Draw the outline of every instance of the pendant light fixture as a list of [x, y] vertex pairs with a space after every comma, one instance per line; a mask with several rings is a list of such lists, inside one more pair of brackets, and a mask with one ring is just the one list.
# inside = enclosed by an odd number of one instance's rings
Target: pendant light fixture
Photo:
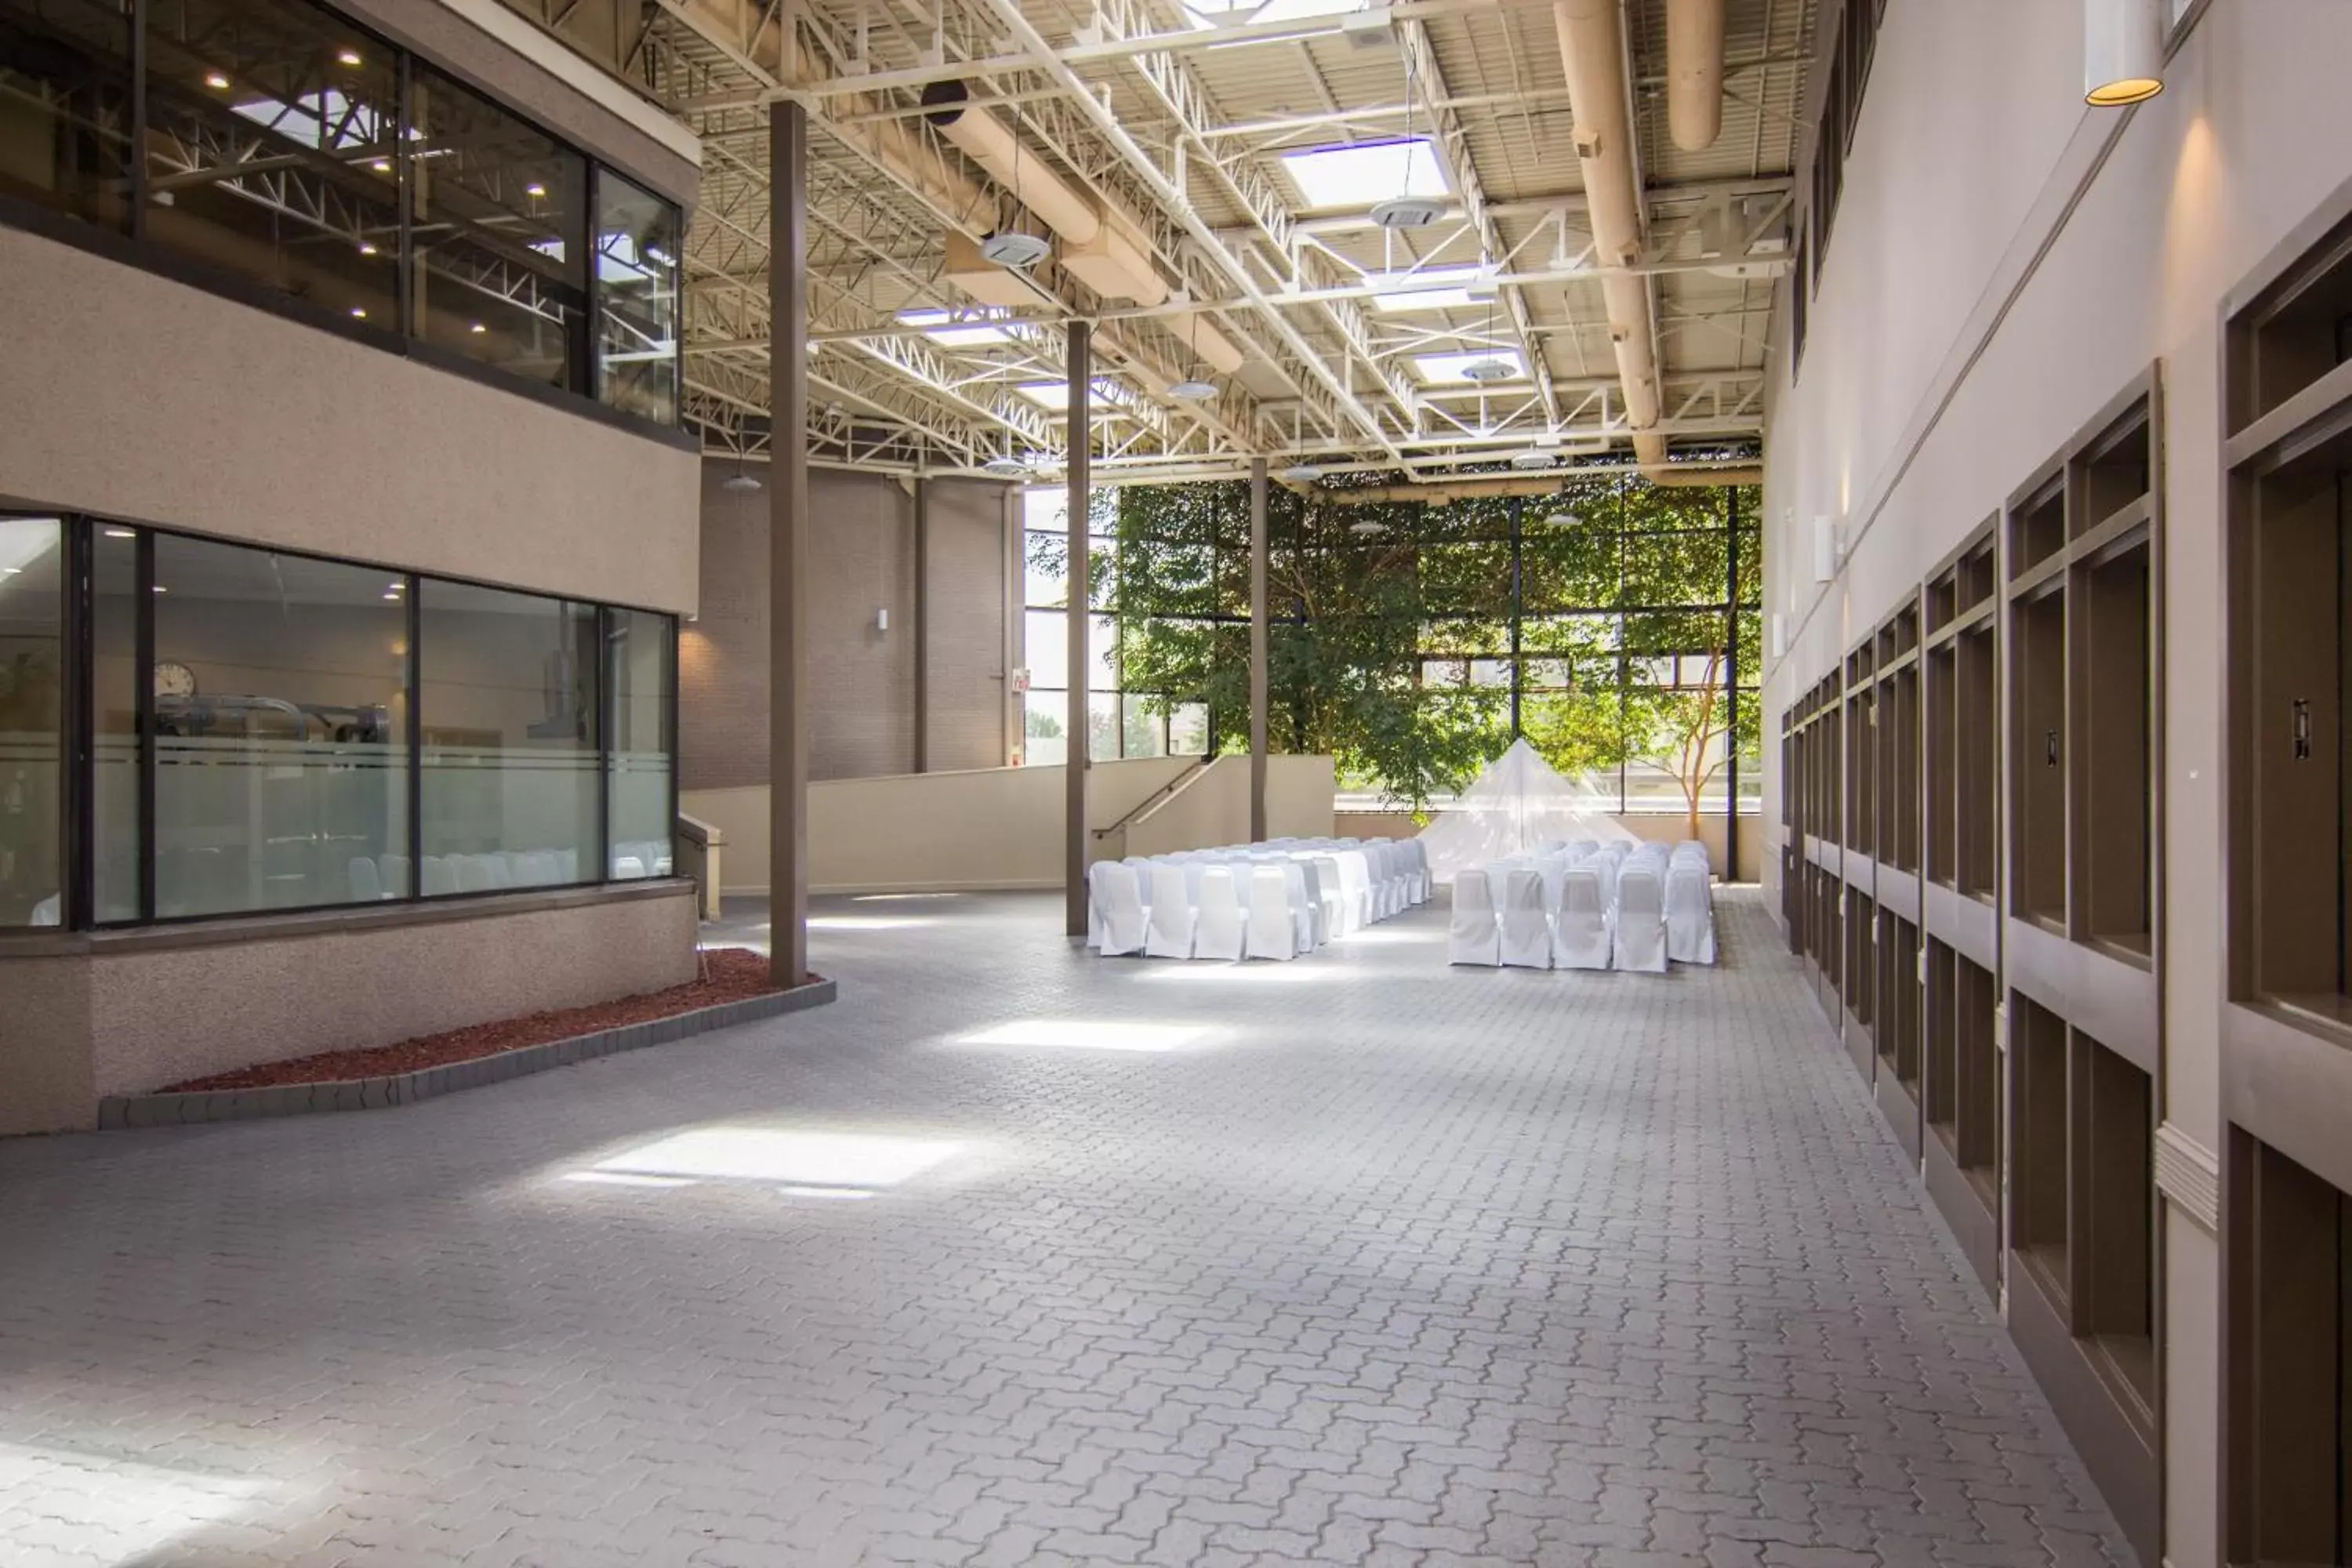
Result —
[[1202, 401], [1214, 398], [1218, 392], [1217, 384], [1202, 375], [1197, 348], [1198, 310], [1194, 310], [1188, 312], [1188, 330], [1187, 345], [1191, 366], [1186, 377], [1171, 384], [1167, 390], [1170, 396], [1189, 401]]
[[[1013, 270], [1026, 270], [1045, 259], [1050, 253], [1050, 246], [1044, 238], [1019, 229], [995, 231], [984, 239], [980, 247], [982, 256], [992, 264]], [[1017, 208], [1021, 205], [1020, 160], [1021, 142], [1017, 133], [1013, 136], [1013, 196]]]
[[2163, 23], [2160, 0], [2084, 0], [2084, 100], [2094, 107], [2123, 107], [2153, 98], [2162, 90]]
[[1406, 51], [1406, 113], [1404, 140], [1399, 143], [1403, 154], [1400, 195], [1374, 204], [1368, 214], [1376, 225], [1388, 231], [1424, 228], [1441, 219], [1446, 204], [1430, 197], [1414, 195], [1411, 190], [1412, 171], [1414, 60], [1411, 50]]
[[1494, 333], [1494, 301], [1490, 296], [1487, 306], [1484, 335], [1490, 352], [1465, 364], [1461, 372], [1464, 378], [1475, 383], [1488, 384], [1510, 380], [1517, 372], [1517, 367], [1508, 359], [1490, 351]]
[[742, 456], [739, 451], [736, 472], [721, 482], [721, 489], [726, 491], [740, 494], [754, 493], [761, 489], [762, 486], [760, 480], [749, 475], [744, 469]]

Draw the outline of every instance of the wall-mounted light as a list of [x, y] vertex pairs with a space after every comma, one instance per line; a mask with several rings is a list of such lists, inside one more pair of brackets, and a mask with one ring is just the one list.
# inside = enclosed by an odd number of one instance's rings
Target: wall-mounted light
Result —
[[1817, 583], [1829, 583], [1834, 579], [1843, 552], [1843, 526], [1839, 520], [1826, 514], [1820, 514], [1813, 519], [1814, 579]]
[[2084, 0], [2084, 98], [2094, 107], [2122, 107], [2151, 99], [2162, 90], [2163, 28], [2161, 0]]
[[887, 634], [889, 627], [889, 610], [886, 605], [877, 610], [876, 627], [878, 634]]

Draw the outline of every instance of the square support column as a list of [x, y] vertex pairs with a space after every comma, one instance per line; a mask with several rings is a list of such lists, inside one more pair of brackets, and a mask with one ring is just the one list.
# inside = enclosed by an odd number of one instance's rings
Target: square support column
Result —
[[770, 692], [771, 975], [777, 984], [798, 986], [807, 975], [806, 909], [807, 866], [805, 591], [809, 499], [807, 449], [807, 115], [800, 104], [780, 101], [771, 106], [771, 331], [772, 484]]
[[1269, 564], [1267, 460], [1262, 457], [1253, 459], [1250, 471], [1250, 755], [1249, 833], [1253, 843], [1267, 838], [1268, 721], [1269, 717], [1268, 581]]
[[1085, 937], [1087, 927], [1087, 775], [1089, 763], [1088, 634], [1090, 629], [1090, 556], [1091, 326], [1079, 321], [1067, 331], [1067, 578], [1066, 645], [1068, 673], [1066, 759], [1066, 933], [1072, 937]]

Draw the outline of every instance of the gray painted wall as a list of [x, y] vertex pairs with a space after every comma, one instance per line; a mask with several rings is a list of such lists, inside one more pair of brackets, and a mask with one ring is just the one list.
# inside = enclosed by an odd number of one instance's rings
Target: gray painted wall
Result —
[[[809, 547], [810, 774], [813, 780], [868, 777], [915, 771], [917, 648], [915, 505], [908, 489], [893, 479], [819, 469], [811, 473], [812, 527]], [[703, 465], [700, 617], [684, 628], [681, 642], [681, 786], [689, 790], [738, 787], [767, 783], [770, 491], [726, 491], [731, 463]], [[933, 771], [1003, 765], [1007, 745], [1004, 649], [1007, 590], [1003, 486], [981, 481], [935, 480], [930, 482], [929, 766]], [[877, 624], [887, 608], [888, 630]]]

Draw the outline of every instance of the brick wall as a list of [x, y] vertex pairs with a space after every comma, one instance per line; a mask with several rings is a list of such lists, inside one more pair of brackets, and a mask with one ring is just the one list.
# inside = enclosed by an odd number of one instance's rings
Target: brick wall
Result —
[[[812, 473], [809, 572], [810, 777], [832, 780], [910, 772], [914, 766], [916, 620], [914, 504], [906, 488], [887, 478], [814, 469]], [[681, 787], [693, 789], [734, 787], [767, 782], [769, 492], [727, 492], [732, 464], [704, 464], [700, 612], [681, 636]], [[991, 766], [1004, 761], [1003, 638], [1005, 597], [1003, 487], [978, 481], [933, 481], [931, 503], [930, 766], [935, 769]], [[889, 628], [877, 627], [877, 612], [887, 608]]]

